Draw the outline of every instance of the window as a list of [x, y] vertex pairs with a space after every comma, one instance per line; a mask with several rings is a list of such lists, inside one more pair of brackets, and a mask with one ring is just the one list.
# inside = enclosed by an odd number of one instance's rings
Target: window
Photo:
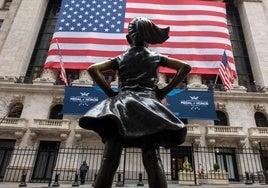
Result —
[[193, 168], [192, 154], [191, 152], [192, 148], [187, 146], [175, 146], [170, 149], [171, 155], [171, 176], [172, 180], [178, 180], [178, 172], [182, 170], [186, 170], [185, 167], [189, 167], [187, 169]]
[[[235, 63], [236, 68], [239, 82], [239, 85], [245, 86], [248, 90], [249, 91], [253, 91], [254, 87], [254, 81], [250, 64], [248, 55], [245, 41], [243, 33], [243, 29], [241, 23], [238, 10], [236, 6], [234, 5], [233, 0], [223, 0], [226, 4], [227, 18], [227, 23], [231, 41]], [[205, 83], [211, 89], [221, 90], [225, 90], [219, 77], [218, 78], [214, 75], [202, 75], [202, 80], [204, 85]]]
[[114, 71], [109, 70], [111, 71], [102, 72], [104, 76], [106, 81], [109, 83], [111, 83], [115, 81], [116, 77], [116, 72]]
[[[187, 78], [184, 78], [184, 80], [176, 86], [176, 89], [186, 89], [187, 87]], [[166, 83], [170, 83], [174, 76], [174, 74], [170, 74], [166, 73]]]
[[0, 181], [2, 182], [6, 173], [7, 169], [8, 165], [9, 166], [12, 155], [14, 148], [16, 140], [10, 140], [0, 139]]
[[264, 114], [260, 112], [256, 112], [254, 116], [256, 125], [258, 127], [268, 127], [268, 124], [267, 119], [265, 115], [266, 114]]
[[216, 111], [218, 119], [219, 120], [215, 120], [214, 123], [214, 125], [225, 126], [229, 125], [228, 124], [227, 118], [225, 113], [221, 111]]
[[27, 83], [31, 83], [32, 81], [33, 80], [41, 76], [42, 70], [43, 70], [43, 66], [45, 62], [50, 44], [56, 25], [58, 18], [58, 14], [60, 7], [61, 1], [59, 0], [50, 0], [48, 4], [47, 10], [39, 32], [39, 35], [37, 39], [31, 60], [27, 71], [26, 76], [24, 81]]
[[63, 114], [62, 116], [61, 112], [63, 105], [62, 104], [58, 104], [54, 106], [51, 110], [50, 114], [49, 119], [62, 119], [63, 118]]
[[233, 0], [223, 0], [226, 4], [227, 14], [227, 22], [230, 35], [233, 52], [236, 65], [236, 68], [239, 81], [239, 84], [248, 88], [253, 84], [253, 77], [251, 68], [248, 55], [244, 37], [243, 33], [243, 29], [241, 23], [239, 15], [239, 13], [233, 2]]
[[202, 84], [207, 85], [209, 90], [213, 90], [226, 91], [226, 89], [225, 89], [219, 76], [213, 75], [202, 75]]
[[13, 118], [20, 118], [23, 108], [23, 104], [21, 103], [14, 103], [16, 104], [12, 104], [9, 109], [8, 113], [8, 117]]
[[[75, 69], [67, 69], [66, 72], [66, 74], [68, 82], [69, 83], [73, 82], [75, 80], [79, 79], [79, 75], [80, 71]], [[64, 84], [62, 80], [60, 78], [60, 74], [58, 74], [58, 79], [56, 83], [57, 85], [61, 85]]]
[[35, 182], [40, 182], [40, 180], [50, 181], [52, 177], [53, 171], [54, 168], [56, 164], [60, 146], [60, 142], [52, 141], [40, 141], [40, 143], [34, 166], [32, 176], [32, 180]]
[[[61, 0], [50, 0], [47, 9], [44, 20], [43, 20], [37, 41], [34, 50], [24, 81], [26, 83], [30, 83], [35, 79], [40, 77], [42, 73], [44, 64], [46, 60], [47, 56], [47, 54], [50, 44], [57, 22], [61, 4]], [[66, 70], [67, 79], [69, 83], [77, 79], [79, 79], [79, 70], [70, 70]], [[65, 84], [58, 78], [55, 84]]]
[[3, 20], [0, 20], [0, 29], [2, 25], [3, 24]]

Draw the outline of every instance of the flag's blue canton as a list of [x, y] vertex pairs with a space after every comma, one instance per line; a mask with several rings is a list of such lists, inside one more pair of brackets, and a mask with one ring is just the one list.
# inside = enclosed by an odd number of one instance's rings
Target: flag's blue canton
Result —
[[222, 57], [222, 63], [224, 66], [225, 68], [227, 65], [228, 61], [227, 56], [225, 52], [225, 50]]
[[92, 32], [115, 33], [122, 33], [124, 28], [124, 23], [126, 3], [125, 0], [116, 0], [118, 1], [110, 0], [89, 0], [91, 1], [85, 0], [63, 0], [58, 21], [56, 27], [56, 31], [62, 31], [85, 32]]

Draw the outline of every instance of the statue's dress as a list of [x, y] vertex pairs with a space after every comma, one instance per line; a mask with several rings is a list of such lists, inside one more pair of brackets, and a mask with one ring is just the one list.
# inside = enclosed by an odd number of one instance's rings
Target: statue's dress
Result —
[[116, 64], [118, 71], [119, 83], [118, 87], [119, 93], [115, 96], [104, 100], [89, 110], [84, 116], [80, 118], [79, 123], [80, 127], [94, 131], [100, 135], [104, 141], [113, 135], [118, 135], [122, 137], [124, 141], [125, 147], [140, 147], [145, 139], [158, 143], [160, 146], [169, 147], [180, 144], [184, 142], [187, 130], [185, 126], [168, 108], [163, 105], [157, 97], [158, 68], [166, 62], [166, 57], [160, 54], [154, 53], [147, 48], [139, 47], [132, 47], [123, 54], [113, 59], [112, 62]]

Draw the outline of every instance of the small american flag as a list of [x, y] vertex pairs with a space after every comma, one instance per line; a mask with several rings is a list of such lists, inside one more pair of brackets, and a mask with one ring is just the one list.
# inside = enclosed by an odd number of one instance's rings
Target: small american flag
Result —
[[60, 47], [57, 39], [56, 41], [57, 46], [58, 50], [58, 54], [60, 59], [59, 63], [60, 65], [60, 78], [65, 85], [68, 86], [68, 82], [65, 69], [63, 60]]
[[[225, 3], [221, 2], [194, 0], [92, 0], [62, 0], [59, 16], [48, 54], [45, 64], [45, 68], [60, 68], [60, 59], [57, 52], [56, 39], [58, 40], [61, 47], [65, 66], [66, 69], [87, 69], [91, 64], [103, 61], [109, 58], [114, 57], [122, 53], [129, 47], [126, 38], [128, 23], [135, 17], [145, 17], [151, 20], [160, 27], [166, 27], [170, 26], [170, 38], [163, 44], [150, 46], [151, 50], [188, 62], [192, 67], [191, 73], [196, 74], [218, 74], [219, 67], [223, 49], [225, 49], [232, 72], [236, 73], [229, 34], [227, 27]], [[159, 72], [172, 72], [169, 69], [161, 68]]]
[[223, 84], [226, 90], [229, 91], [231, 90], [231, 85], [233, 84], [234, 80], [234, 75], [232, 73], [229, 65], [227, 56], [225, 50], [222, 56], [222, 59], [219, 70], [219, 74], [221, 78]]

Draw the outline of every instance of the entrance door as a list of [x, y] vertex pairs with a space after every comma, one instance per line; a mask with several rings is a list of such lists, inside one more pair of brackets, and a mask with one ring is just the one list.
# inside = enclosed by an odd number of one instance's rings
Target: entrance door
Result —
[[260, 146], [260, 152], [262, 165], [262, 169], [264, 170], [268, 170], [268, 146]]
[[44, 181], [48, 181], [51, 179], [54, 167], [56, 163], [57, 159], [58, 152], [60, 144], [60, 142], [46, 141], [41, 141], [40, 144], [36, 160], [32, 177], [32, 180]]
[[183, 164], [187, 158], [190, 164], [191, 163], [192, 165], [192, 158], [191, 151], [191, 147], [177, 146], [179, 147], [175, 147], [171, 148], [171, 174], [172, 180], [178, 180], [178, 174], [179, 170], [183, 170]]
[[229, 180], [232, 181], [237, 181], [239, 180], [238, 175], [237, 168], [236, 164], [237, 166], [235, 155], [235, 150], [232, 148], [221, 148], [217, 154], [216, 152], [216, 158], [217, 162], [220, 166], [220, 169], [223, 169], [227, 171], [228, 172]]
[[12, 152], [13, 152], [16, 140], [1, 140], [0, 138], [0, 181], [4, 181], [3, 180], [7, 166], [8, 166], [11, 158]]

